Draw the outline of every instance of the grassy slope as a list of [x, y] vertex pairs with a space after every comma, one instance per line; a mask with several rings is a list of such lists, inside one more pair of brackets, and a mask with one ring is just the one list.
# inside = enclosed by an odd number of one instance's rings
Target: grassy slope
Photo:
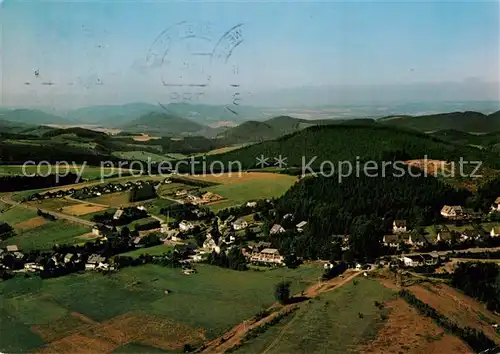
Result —
[[[374, 301], [382, 302], [393, 297], [393, 293], [374, 280], [366, 279], [359, 279], [358, 285], [347, 284], [336, 290], [323, 294], [297, 311], [281, 333], [281, 338], [277, 341], [273, 342], [279, 333], [274, 328], [246, 344], [237, 351], [237, 353], [255, 353], [262, 352], [267, 348], [274, 342], [268, 353], [325, 353], [345, 353], [350, 352], [358, 345], [367, 340], [374, 338], [382, 321], [380, 317], [381, 311], [374, 306]], [[358, 317], [358, 313], [364, 314], [362, 319]]]
[[11, 207], [5, 212], [0, 215], [0, 222], [5, 222], [12, 226], [14, 226], [19, 223], [29, 219], [37, 216], [36, 211], [30, 210], [20, 207]]
[[252, 199], [262, 199], [280, 197], [295, 183], [296, 178], [292, 176], [280, 175], [275, 175], [280, 178], [266, 180], [268, 179], [255, 180], [244, 182], [218, 185], [207, 188], [205, 190], [222, 196], [229, 201], [227, 201], [216, 203], [209, 207], [213, 210], [218, 210], [232, 206], [241, 204]]
[[[302, 267], [296, 270], [281, 269], [264, 272], [249, 271], [243, 275], [235, 271], [204, 265], [197, 266], [199, 272], [192, 276], [184, 276], [179, 269], [173, 269], [150, 265], [126, 269], [109, 276], [93, 273], [77, 274], [44, 280], [20, 277], [0, 283], [0, 325], [3, 329], [0, 344], [0, 350], [13, 352], [26, 351], [41, 344], [41, 340], [29, 330], [31, 325], [44, 324], [61, 318], [72, 312], [79, 312], [95, 320], [103, 321], [128, 312], [140, 310], [162, 318], [167, 318], [184, 323], [197, 328], [206, 328], [208, 336], [215, 336], [258, 312], [263, 308], [274, 302], [274, 285], [282, 279], [293, 281], [293, 293], [298, 292], [316, 279], [321, 272], [320, 268]], [[168, 296], [164, 295], [165, 288], [173, 292]]]
[[61, 220], [56, 220], [19, 234], [0, 243], [1, 246], [5, 246], [10, 244], [14, 244], [18, 245], [20, 249], [24, 251], [37, 249], [44, 250], [51, 249], [54, 244], [70, 244], [82, 242], [83, 241], [74, 237], [90, 232], [92, 230], [88, 227], [66, 222]]

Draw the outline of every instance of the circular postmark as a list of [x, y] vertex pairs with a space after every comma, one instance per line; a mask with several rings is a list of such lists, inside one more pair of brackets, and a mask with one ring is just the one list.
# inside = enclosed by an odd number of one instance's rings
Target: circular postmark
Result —
[[234, 114], [238, 114], [236, 109], [241, 103], [240, 85], [238, 81], [238, 75], [239, 69], [237, 64], [230, 61], [234, 50], [243, 42], [243, 24], [237, 24], [219, 36], [214, 35], [213, 26], [210, 22], [204, 22], [182, 21], [168, 28], [159, 34], [150, 48], [146, 57], [146, 63], [149, 67], [160, 68], [161, 82], [166, 92], [166, 99], [168, 103], [197, 103], [207, 94], [209, 89], [213, 86], [214, 80], [213, 76], [219, 74], [224, 70], [224, 80], [220, 80], [225, 86], [224, 92], [228, 95], [226, 99], [226, 108]]

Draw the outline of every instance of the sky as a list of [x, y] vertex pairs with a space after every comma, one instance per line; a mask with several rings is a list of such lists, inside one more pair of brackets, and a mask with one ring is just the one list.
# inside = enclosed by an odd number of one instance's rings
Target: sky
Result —
[[500, 11], [498, 2], [432, 1], [352, 2], [275, 2], [229, 1], [225, 2], [163, 1], [28, 1], [4, 0], [0, 6], [1, 42], [1, 106], [37, 106], [61, 108], [134, 102], [176, 102], [180, 101], [220, 103], [231, 102], [237, 97], [239, 104], [259, 104], [276, 95], [310, 102], [320, 90], [325, 102], [341, 98], [351, 101], [381, 92], [382, 100], [390, 100], [406, 89], [409, 100], [416, 93], [407, 87], [420, 87], [418, 98], [425, 98], [425, 92], [446, 92], [445, 99], [499, 99], [499, 65]]

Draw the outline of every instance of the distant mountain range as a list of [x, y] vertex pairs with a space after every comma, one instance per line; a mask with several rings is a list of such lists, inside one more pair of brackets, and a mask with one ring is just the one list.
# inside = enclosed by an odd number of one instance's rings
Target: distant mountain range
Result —
[[122, 129], [129, 132], [143, 133], [165, 136], [186, 134], [199, 132], [207, 129], [206, 126], [176, 115], [164, 112], [150, 112], [121, 126]]
[[[167, 106], [142, 103], [132, 103], [125, 105], [118, 105], [87, 107], [68, 112], [62, 117], [36, 109], [0, 109], [0, 129], [4, 131], [16, 128], [15, 132], [32, 127], [51, 124], [64, 125], [94, 125], [102, 127], [120, 129], [134, 133], [145, 133], [163, 136], [176, 136], [199, 135], [224, 140], [231, 144], [237, 144], [270, 140], [316, 125], [342, 124], [347, 121], [351, 124], [382, 124], [428, 132], [447, 130], [453, 130], [474, 133], [487, 133], [500, 131], [500, 111], [488, 115], [482, 113], [471, 111], [412, 116], [408, 115], [391, 115], [376, 119], [372, 117], [357, 119], [353, 117], [341, 119], [311, 119], [295, 118], [288, 115], [275, 114], [281, 110], [263, 110], [251, 107], [239, 107], [235, 113], [222, 106], [214, 106], [199, 104], [192, 105], [182, 103], [165, 105]], [[312, 118], [317, 117], [328, 117], [327, 112], [333, 112], [333, 107], [304, 110], [302, 114]], [[224, 122], [238, 123], [237, 127], [228, 127]], [[264, 120], [267, 116], [275, 118]]]
[[478, 133], [487, 133], [496, 131], [500, 131], [500, 111], [487, 115], [477, 112], [468, 111], [464, 112], [457, 112], [417, 116], [390, 116], [379, 119], [378, 122], [386, 124], [414, 129], [427, 132], [452, 129], [465, 132]]

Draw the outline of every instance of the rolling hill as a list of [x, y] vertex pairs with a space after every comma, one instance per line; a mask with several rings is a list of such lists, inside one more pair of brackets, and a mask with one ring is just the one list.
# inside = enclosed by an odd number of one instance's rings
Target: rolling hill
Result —
[[335, 167], [339, 161], [365, 161], [370, 160], [381, 161], [406, 160], [423, 158], [426, 154], [429, 159], [434, 159], [450, 161], [462, 157], [466, 160], [471, 160], [475, 161], [479, 159], [491, 164], [499, 164], [498, 154], [492, 154], [473, 147], [461, 146], [435, 138], [426, 134], [406, 129], [381, 125], [370, 125], [355, 124], [351, 125], [345, 124], [316, 126], [308, 128], [272, 141], [266, 141], [222, 154], [211, 156], [206, 163], [217, 160], [227, 163], [231, 161], [240, 161], [244, 169], [258, 168], [257, 157], [263, 156], [269, 158], [268, 162], [272, 166], [280, 155], [287, 158], [286, 162], [288, 167], [300, 167], [303, 163], [302, 158], [305, 158], [306, 163], [312, 159], [317, 158], [311, 166], [318, 168], [323, 161], [332, 161]]
[[296, 118], [288, 116], [278, 116], [265, 121], [247, 121], [233, 128], [227, 129], [225, 132], [218, 135], [218, 139], [224, 139], [228, 145], [259, 142], [276, 139], [284, 135], [292, 133], [312, 126], [319, 125], [333, 124], [343, 122], [338, 120], [309, 120]]
[[72, 122], [64, 118], [38, 110], [34, 109], [13, 109], [11, 110], [2, 110], [0, 113], [0, 119], [14, 122], [18, 124], [38, 125], [49, 124], [72, 124]]
[[415, 129], [421, 131], [429, 132], [443, 130], [458, 130], [466, 132], [484, 133], [500, 131], [500, 111], [487, 115], [477, 112], [468, 111], [464, 112], [457, 112], [417, 116], [390, 116], [379, 119], [378, 122], [384, 124]]
[[110, 105], [85, 107], [74, 110], [67, 113], [67, 118], [85, 124], [96, 124], [108, 127], [118, 127], [128, 123], [146, 114], [153, 112], [161, 112], [162, 110], [161, 106], [145, 103], [129, 103], [131, 104], [119, 105]]
[[128, 132], [145, 133], [165, 136], [195, 133], [207, 129], [208, 127], [197, 123], [190, 120], [173, 114], [162, 112], [151, 112], [140, 117], [120, 127]]

